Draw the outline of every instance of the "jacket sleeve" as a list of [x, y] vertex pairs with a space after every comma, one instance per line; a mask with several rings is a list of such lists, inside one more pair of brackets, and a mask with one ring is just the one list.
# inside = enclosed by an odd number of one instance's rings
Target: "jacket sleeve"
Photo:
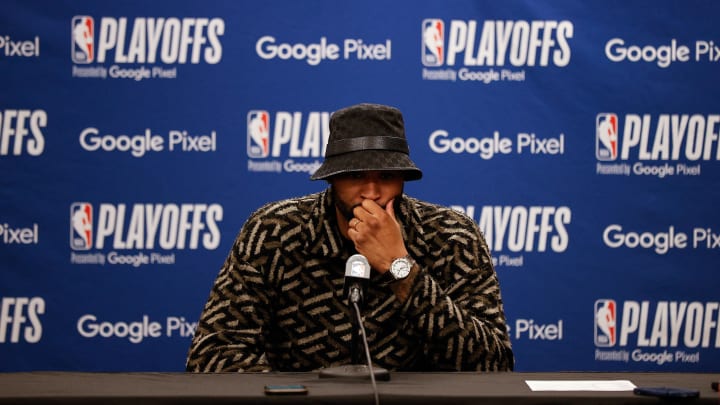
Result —
[[425, 253], [425, 258], [418, 261], [420, 268], [409, 296], [401, 310], [425, 338], [427, 346], [427, 356], [434, 368], [445, 370], [468, 371], [511, 371], [514, 366], [514, 358], [508, 333], [498, 281], [487, 245], [475, 223], [468, 218], [452, 216], [441, 225], [442, 232], [443, 248], [436, 252]]
[[248, 223], [242, 230], [215, 281], [208, 300], [201, 315], [188, 355], [186, 365], [187, 371], [200, 372], [251, 371], [253, 372], [267, 371], [271, 369], [265, 356], [266, 327], [270, 321], [270, 301], [265, 286], [264, 278], [261, 271], [243, 259], [243, 251], [249, 249], [247, 239], [252, 224]]

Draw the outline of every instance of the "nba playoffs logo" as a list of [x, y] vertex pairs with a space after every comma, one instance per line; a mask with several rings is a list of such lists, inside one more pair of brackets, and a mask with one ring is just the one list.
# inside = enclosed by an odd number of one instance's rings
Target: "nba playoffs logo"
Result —
[[267, 111], [257, 110], [251, 110], [247, 116], [247, 153], [249, 158], [264, 158], [269, 156], [269, 144], [270, 140], [269, 129], [269, 114]]
[[596, 118], [596, 159], [603, 161], [611, 161], [616, 160], [618, 153], [618, 119], [616, 114], [610, 113], [599, 113]]
[[425, 19], [422, 23], [422, 61], [423, 65], [431, 67], [441, 66], [444, 62], [444, 22], [439, 19]]
[[71, 46], [72, 52], [71, 56], [74, 63], [85, 64], [93, 62], [95, 57], [94, 52], [95, 47], [93, 38], [94, 36], [94, 21], [92, 17], [86, 16], [75, 16], [72, 20]]
[[76, 202], [71, 205], [70, 216], [70, 245], [73, 250], [89, 250], [92, 246], [92, 241], [93, 233], [92, 229], [93, 209], [91, 204], [83, 202]]
[[617, 309], [615, 301], [611, 299], [600, 299], [595, 302], [595, 345], [599, 347], [611, 347], [615, 345], [616, 341], [616, 313]]

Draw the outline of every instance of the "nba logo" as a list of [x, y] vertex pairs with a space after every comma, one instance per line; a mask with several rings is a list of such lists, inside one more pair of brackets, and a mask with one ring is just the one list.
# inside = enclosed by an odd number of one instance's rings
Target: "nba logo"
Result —
[[84, 202], [76, 202], [71, 205], [70, 216], [70, 220], [71, 224], [70, 229], [70, 245], [73, 250], [89, 250], [92, 246], [92, 241], [93, 233], [92, 228], [93, 210], [91, 204]]
[[94, 61], [94, 49], [95, 51], [93, 36], [94, 38], [94, 21], [92, 17], [86, 16], [76, 16], [72, 18], [71, 47], [71, 55], [73, 63], [83, 64], [87, 64]]
[[596, 118], [596, 159], [603, 161], [611, 161], [616, 160], [618, 153], [618, 119], [616, 114], [612, 113], [599, 113]]
[[361, 261], [355, 261], [351, 263], [351, 276], [356, 277], [364, 277], [365, 273], [365, 266], [363, 262]]
[[424, 66], [434, 67], [441, 66], [444, 62], [444, 22], [439, 19], [425, 19], [422, 23], [422, 62]]
[[616, 304], [614, 300], [610, 299], [600, 299], [595, 302], [595, 345], [599, 347], [611, 347], [615, 345], [616, 341]]
[[270, 139], [269, 132], [269, 115], [267, 111], [257, 110], [251, 110], [247, 116], [247, 153], [249, 158], [264, 158], [269, 156], [269, 143]]

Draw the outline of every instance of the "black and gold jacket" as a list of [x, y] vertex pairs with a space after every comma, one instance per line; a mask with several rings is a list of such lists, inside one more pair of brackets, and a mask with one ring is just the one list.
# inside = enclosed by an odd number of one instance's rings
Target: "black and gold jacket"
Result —
[[[351, 363], [352, 312], [343, 293], [345, 262], [355, 252], [352, 243], [340, 235], [330, 189], [319, 193], [268, 204], [253, 213], [241, 230], [215, 282], [193, 338], [186, 365], [188, 371], [306, 371]], [[406, 247], [421, 269], [406, 302], [401, 304], [390, 289], [381, 285], [379, 273], [374, 272], [365, 296], [363, 319], [373, 363], [390, 370], [419, 371], [455, 370], [512, 371], [514, 361], [506, 325], [498, 281], [486, 243], [477, 226], [470, 218], [453, 210], [403, 195], [396, 203], [397, 220], [402, 224]]]

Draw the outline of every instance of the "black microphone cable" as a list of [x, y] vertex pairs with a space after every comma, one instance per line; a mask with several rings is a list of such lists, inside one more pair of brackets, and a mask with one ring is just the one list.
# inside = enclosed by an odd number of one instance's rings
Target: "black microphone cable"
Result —
[[369, 371], [375, 401], [375, 405], [380, 405], [379, 397], [379, 393], [377, 387], [373, 369], [372, 367], [372, 363], [366, 334], [362, 319], [361, 313], [358, 304], [358, 299], [353, 299], [353, 295], [351, 291], [351, 301], [355, 309], [355, 312], [358, 319], [358, 322], [361, 333], [368, 365], [368, 373]]

